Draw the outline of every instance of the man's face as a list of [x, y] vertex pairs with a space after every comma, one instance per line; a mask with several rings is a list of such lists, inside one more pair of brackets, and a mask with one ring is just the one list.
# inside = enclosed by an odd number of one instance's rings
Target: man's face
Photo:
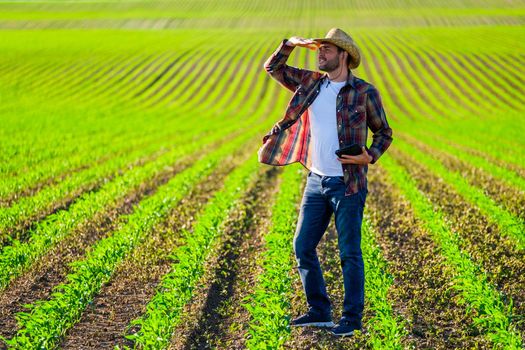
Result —
[[344, 57], [344, 51], [340, 53], [338, 52], [337, 47], [333, 44], [325, 42], [322, 42], [318, 50], [318, 64], [319, 70], [330, 72], [334, 71], [340, 67], [340, 62]]

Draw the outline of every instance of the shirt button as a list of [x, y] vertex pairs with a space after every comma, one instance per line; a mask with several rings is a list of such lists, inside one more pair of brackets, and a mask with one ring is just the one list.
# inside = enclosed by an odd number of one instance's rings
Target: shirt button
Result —
[[340, 144], [343, 144], [343, 142], [344, 141], [340, 140]]

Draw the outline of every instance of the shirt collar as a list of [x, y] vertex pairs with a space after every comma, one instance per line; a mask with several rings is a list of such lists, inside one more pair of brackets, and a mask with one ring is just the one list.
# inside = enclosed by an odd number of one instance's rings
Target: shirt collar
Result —
[[[349, 84], [355, 89], [355, 77], [351, 71], [352, 70], [348, 70], [348, 75], [345, 86]], [[328, 77], [328, 73], [324, 73], [324, 74], [321, 78], [321, 85], [325, 80], [329, 79]]]

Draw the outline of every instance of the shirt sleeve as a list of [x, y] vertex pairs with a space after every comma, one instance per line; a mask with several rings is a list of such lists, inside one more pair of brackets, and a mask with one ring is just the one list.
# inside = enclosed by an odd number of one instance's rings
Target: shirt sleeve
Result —
[[367, 111], [367, 126], [373, 133], [373, 140], [372, 144], [368, 150], [368, 152], [373, 158], [370, 164], [374, 164], [387, 149], [393, 141], [392, 134], [392, 130], [389, 125], [386, 116], [383, 106], [381, 97], [378, 90], [373, 85], [371, 91], [369, 91], [366, 105]]
[[269, 75], [283, 86], [291, 91], [295, 91], [308, 74], [314, 73], [312, 71], [290, 66], [286, 64], [287, 59], [295, 47], [286, 45], [287, 39], [283, 39], [278, 48], [274, 52], [266, 61], [263, 66], [266, 71]]

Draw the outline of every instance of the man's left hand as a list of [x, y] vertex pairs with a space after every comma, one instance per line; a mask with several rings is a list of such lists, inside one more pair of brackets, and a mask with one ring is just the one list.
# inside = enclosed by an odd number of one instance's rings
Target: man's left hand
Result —
[[364, 146], [362, 148], [362, 153], [358, 155], [354, 156], [348, 155], [342, 155], [342, 158], [336, 158], [343, 164], [369, 164], [373, 159], [373, 158], [366, 150]]

